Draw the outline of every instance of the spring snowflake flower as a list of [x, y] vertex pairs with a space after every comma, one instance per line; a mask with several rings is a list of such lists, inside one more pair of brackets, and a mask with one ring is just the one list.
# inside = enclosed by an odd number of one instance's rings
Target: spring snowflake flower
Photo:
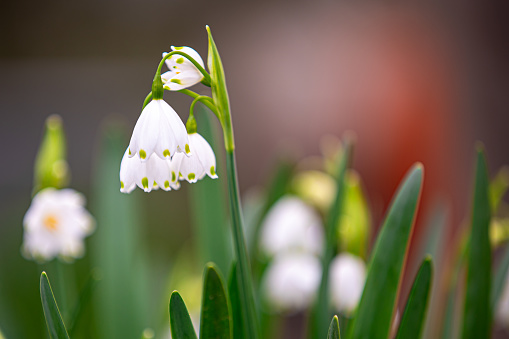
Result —
[[337, 310], [346, 313], [350, 313], [355, 310], [362, 295], [366, 277], [366, 268], [362, 259], [349, 253], [344, 253], [339, 255], [332, 261], [330, 269], [330, 275], [329, 286], [331, 293], [332, 302]]
[[[216, 171], [216, 160], [213, 150], [207, 141], [198, 133], [192, 133], [188, 135], [190, 148], [192, 156], [187, 157], [180, 153], [175, 154], [172, 160], [176, 172], [181, 180], [186, 180], [190, 183], [194, 183], [201, 179], [207, 175], [211, 178], [214, 179], [218, 178]], [[172, 178], [175, 174], [172, 170]]]
[[170, 159], [176, 152], [184, 152], [190, 156], [189, 142], [186, 129], [181, 119], [171, 106], [167, 104], [163, 99], [152, 100], [143, 110], [134, 128], [128, 150], [128, 156], [131, 157], [138, 154], [142, 162], [147, 161], [154, 153], [163, 160], [165, 158]]
[[320, 282], [322, 272], [320, 261], [317, 257], [304, 253], [296, 253], [295, 252], [281, 254], [275, 257], [266, 271], [263, 282], [263, 286], [267, 300], [271, 305], [281, 311], [294, 310], [302, 310], [308, 308], [312, 303], [315, 297], [318, 286]]
[[68, 260], [81, 257], [84, 253], [84, 238], [93, 232], [95, 225], [93, 218], [84, 207], [85, 201], [83, 195], [71, 189], [62, 189], [46, 188], [36, 194], [23, 220], [24, 228], [24, 237], [22, 249], [23, 254], [26, 258], [44, 261], [49, 261], [58, 256]]
[[[129, 150], [125, 151], [120, 168], [120, 182], [121, 186], [120, 191], [123, 193], [131, 193], [137, 186], [147, 192], [160, 188], [166, 191], [173, 189], [179, 189], [180, 185], [173, 166], [174, 162], [168, 159], [162, 159], [157, 156], [152, 156], [146, 161], [142, 161], [138, 154], [131, 157], [128, 154]], [[185, 158], [187, 156], [181, 155]]]
[[322, 223], [320, 217], [314, 209], [296, 197], [286, 196], [277, 201], [269, 212], [262, 225], [261, 238], [260, 245], [263, 252], [270, 256], [291, 250], [321, 255], [323, 249], [324, 237]]
[[[204, 77], [202, 73], [198, 69], [191, 61], [182, 55], [174, 54], [169, 57], [165, 62], [169, 70], [161, 75], [162, 80], [165, 88], [172, 91], [176, 91], [190, 87], [202, 81]], [[205, 67], [203, 61], [199, 54], [193, 49], [189, 47], [177, 47], [171, 46], [172, 51], [179, 51], [187, 54], [196, 61], [203, 67]], [[169, 53], [163, 53], [163, 57], [167, 55]]]

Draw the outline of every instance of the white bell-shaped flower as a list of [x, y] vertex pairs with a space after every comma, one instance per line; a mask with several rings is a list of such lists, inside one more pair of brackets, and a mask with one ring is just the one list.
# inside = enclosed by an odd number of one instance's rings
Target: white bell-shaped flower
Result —
[[185, 152], [188, 156], [190, 153], [189, 146], [189, 142], [186, 129], [181, 119], [171, 106], [167, 104], [163, 99], [158, 100], [152, 100], [143, 110], [134, 128], [128, 150], [129, 157], [133, 157], [137, 153], [142, 162], [147, 161], [154, 152], [160, 159], [169, 158], [178, 152]]
[[317, 212], [311, 207], [298, 198], [291, 196], [284, 196], [275, 203], [268, 213], [262, 225], [260, 245], [262, 251], [268, 255], [272, 256], [282, 252], [291, 251], [298, 251], [318, 255], [322, 254], [324, 239], [323, 228], [321, 219]]
[[192, 133], [188, 135], [189, 139], [190, 150], [192, 155], [187, 157], [180, 153], [175, 154], [172, 160], [175, 169], [177, 169], [178, 176], [180, 180], [186, 180], [190, 183], [194, 183], [201, 179], [207, 175], [211, 178], [214, 179], [218, 178], [216, 171], [216, 161], [214, 151], [206, 140], [199, 133]]
[[304, 253], [291, 252], [278, 255], [273, 260], [265, 273], [263, 281], [263, 287], [267, 301], [271, 306], [281, 311], [295, 310], [294, 311], [306, 309], [311, 305], [315, 297], [321, 279], [322, 271], [320, 260], [315, 256]]
[[178, 180], [172, 180], [171, 171], [172, 173], [172, 162], [168, 159], [162, 159], [155, 155], [150, 156], [147, 161], [142, 161], [138, 155], [131, 157], [128, 156], [128, 150], [125, 151], [120, 168], [120, 191], [123, 193], [131, 193], [135, 188], [137, 186], [147, 192], [160, 188], [166, 191], [173, 189], [178, 189], [180, 186]]
[[71, 189], [63, 189], [45, 188], [35, 195], [30, 206], [23, 219], [24, 231], [24, 236], [22, 248], [23, 255], [27, 258], [42, 261], [49, 261], [58, 256], [66, 260], [70, 260], [81, 257], [84, 253], [84, 238], [92, 233], [95, 227], [95, 223], [92, 217], [85, 208], [85, 199], [83, 195]]
[[330, 266], [330, 273], [329, 286], [332, 302], [337, 311], [343, 312], [348, 314], [355, 310], [361, 298], [364, 287], [366, 276], [366, 267], [364, 261], [358, 257], [348, 253], [342, 253], [335, 257]]
[[[161, 75], [162, 80], [165, 88], [172, 91], [176, 91], [187, 88], [196, 84], [203, 80], [203, 74], [198, 69], [190, 60], [183, 56], [178, 54], [172, 54], [165, 62], [169, 70]], [[204, 67], [203, 61], [199, 54], [193, 49], [189, 47], [178, 47], [170, 46], [173, 51], [177, 50], [187, 54], [203, 67]], [[169, 53], [163, 53], [163, 57], [167, 55]]]

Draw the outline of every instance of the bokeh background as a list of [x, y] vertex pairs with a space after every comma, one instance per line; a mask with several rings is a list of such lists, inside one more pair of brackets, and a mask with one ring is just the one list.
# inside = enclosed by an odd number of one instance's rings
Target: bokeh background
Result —
[[[407, 169], [417, 160], [424, 164], [426, 175], [421, 212], [432, 209], [435, 201], [444, 201], [450, 210], [450, 235], [464, 218], [469, 206], [472, 177], [474, 141], [484, 141], [491, 173], [509, 162], [509, 113], [509, 4], [500, 0], [445, 4], [440, 1], [429, 1], [425, 4], [390, 1], [269, 1], [244, 2], [160, 0], [140, 1], [129, 0], [77, 1], [43, 1], [5, 1], [0, 6], [0, 140], [2, 158], [0, 170], [0, 328], [8, 338], [34, 338], [44, 331], [38, 293], [39, 266], [21, 258], [22, 218], [30, 203], [34, 161], [46, 117], [55, 113], [62, 116], [68, 139], [68, 159], [72, 174], [71, 187], [90, 195], [101, 150], [100, 138], [105, 120], [116, 121], [124, 131], [126, 145], [162, 53], [172, 45], [187, 45], [196, 49], [205, 60], [207, 50], [206, 23], [211, 27], [225, 67], [235, 129], [240, 186], [242, 193], [265, 184], [278, 158], [282, 155], [296, 159], [319, 153], [320, 139], [329, 133], [339, 137], [346, 131], [355, 131], [357, 138], [353, 167], [361, 174], [372, 212], [373, 224], [378, 225], [397, 185]], [[143, 194], [134, 192], [144, 213], [138, 236], [150, 247], [147, 252], [153, 265], [151, 280], [165, 280], [170, 266], [184, 239], [193, 240], [189, 222], [198, 212], [187, 204], [188, 189], [184, 187], [180, 192]], [[190, 99], [178, 93], [171, 93], [164, 96], [183, 118], [187, 118]], [[419, 221], [413, 237], [417, 239], [425, 232]], [[86, 258], [76, 263], [87, 267]], [[207, 93], [207, 89], [200, 85], [198, 92]], [[114, 161], [120, 162], [121, 152]]]

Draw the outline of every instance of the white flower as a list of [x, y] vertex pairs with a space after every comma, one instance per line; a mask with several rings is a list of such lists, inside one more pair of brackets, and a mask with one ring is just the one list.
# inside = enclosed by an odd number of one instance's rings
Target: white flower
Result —
[[291, 250], [321, 255], [323, 247], [324, 237], [322, 223], [320, 217], [313, 208], [308, 205], [298, 198], [290, 196], [280, 198], [270, 210], [262, 225], [260, 246], [263, 251], [270, 256]]
[[337, 311], [348, 313], [352, 312], [356, 307], [362, 295], [366, 277], [366, 268], [362, 259], [348, 253], [344, 253], [335, 257], [331, 264], [329, 286], [330, 289], [332, 302]]
[[318, 286], [320, 282], [322, 272], [320, 260], [313, 255], [302, 253], [284, 253], [275, 257], [265, 273], [263, 285], [267, 300], [271, 305], [281, 311], [290, 310], [303, 310], [310, 306], [315, 297]]
[[166, 158], [169, 159], [177, 152], [184, 152], [189, 155], [189, 143], [186, 129], [182, 121], [175, 111], [163, 99], [159, 100], [152, 100], [143, 110], [134, 128], [128, 150], [129, 157], [133, 157], [137, 153], [142, 162], [147, 161], [151, 156], [154, 153], [162, 159]]
[[181, 180], [186, 180], [190, 183], [194, 183], [201, 179], [207, 175], [211, 178], [214, 179], [218, 178], [216, 171], [216, 161], [214, 153], [208, 142], [198, 133], [188, 134], [190, 150], [192, 155], [187, 157], [180, 153], [175, 154], [172, 160], [174, 167], [177, 171]]
[[[169, 70], [161, 75], [164, 87], [172, 91], [177, 91], [194, 85], [202, 81], [203, 75], [198, 69], [190, 60], [183, 56], [178, 54], [172, 54], [165, 62]], [[203, 67], [204, 67], [203, 61], [199, 54], [193, 49], [189, 47], [178, 47], [170, 46], [173, 51], [177, 50], [187, 54]], [[163, 53], [163, 57], [168, 54], [169, 53]]]
[[93, 218], [84, 207], [85, 201], [83, 195], [71, 189], [62, 189], [46, 188], [35, 195], [23, 221], [24, 229], [24, 237], [22, 251], [26, 258], [49, 261], [58, 255], [67, 260], [83, 256], [84, 251], [84, 238], [93, 232], [95, 225]]
[[177, 189], [180, 187], [180, 183], [178, 182], [177, 173], [173, 168], [172, 160], [166, 159], [162, 159], [157, 156], [152, 156], [146, 161], [142, 161], [138, 155], [131, 157], [128, 156], [128, 150], [126, 150], [122, 159], [119, 176], [121, 186], [120, 191], [123, 193], [130, 193], [135, 189], [136, 185], [146, 192], [160, 188], [166, 191], [173, 189]]

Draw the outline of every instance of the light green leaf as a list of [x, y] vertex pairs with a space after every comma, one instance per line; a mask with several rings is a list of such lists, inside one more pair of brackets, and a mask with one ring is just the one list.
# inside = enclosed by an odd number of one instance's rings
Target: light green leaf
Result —
[[477, 151], [477, 158], [472, 216], [472, 225], [469, 244], [466, 293], [463, 318], [463, 326], [462, 339], [479, 338], [489, 338], [491, 329], [490, 289], [491, 285], [491, 251], [489, 235], [489, 229], [491, 214], [489, 195], [489, 183], [488, 172], [484, 152], [482, 147], [478, 146]]
[[355, 317], [352, 326], [351, 338], [356, 339], [368, 338], [373, 339], [386, 339], [389, 335], [395, 308], [395, 304], [399, 288], [409, 240], [411, 234], [421, 190], [423, 175], [423, 169], [421, 164], [415, 164], [403, 180], [392, 202], [388, 213], [377, 239], [369, 266], [367, 277], [362, 297]]
[[431, 283], [433, 270], [431, 257], [427, 257], [421, 265], [413, 284], [401, 321], [396, 339], [416, 339], [422, 336], [423, 325], [425, 321]]
[[340, 339], [340, 334], [339, 323], [337, 315], [335, 315], [332, 320], [330, 324], [327, 336], [327, 339]]
[[204, 286], [202, 297], [202, 304], [200, 326], [200, 339], [231, 339], [231, 334], [230, 311], [225, 289], [221, 276], [214, 264], [209, 263], [205, 269]]
[[55, 339], [59, 339], [70, 338], [67, 332], [55, 299], [50, 285], [49, 280], [45, 272], [42, 272], [40, 280], [40, 292], [42, 304], [47, 326], [49, 332], [50, 338]]
[[169, 306], [170, 322], [172, 338], [175, 339], [197, 339], [197, 337], [189, 313], [185, 304], [182, 298], [178, 292], [174, 291], [171, 296]]

